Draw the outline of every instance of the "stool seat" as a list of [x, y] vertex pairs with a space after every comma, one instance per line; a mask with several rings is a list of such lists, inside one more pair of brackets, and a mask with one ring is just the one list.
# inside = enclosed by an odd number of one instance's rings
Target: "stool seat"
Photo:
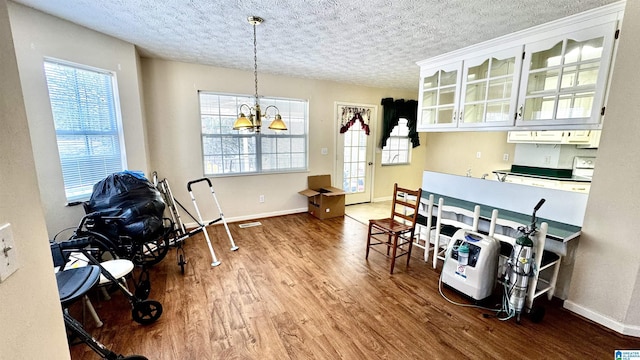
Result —
[[64, 307], [84, 295], [96, 284], [100, 270], [97, 266], [88, 266], [86, 267], [71, 269], [56, 273], [56, 278], [60, 301]]
[[[132, 261], [124, 259], [116, 259], [114, 260], [108, 260], [100, 263], [100, 265], [114, 277], [114, 278], [119, 279], [124, 277], [130, 273], [134, 269], [134, 265]], [[102, 274], [100, 276], [99, 284], [102, 285], [112, 282]]]

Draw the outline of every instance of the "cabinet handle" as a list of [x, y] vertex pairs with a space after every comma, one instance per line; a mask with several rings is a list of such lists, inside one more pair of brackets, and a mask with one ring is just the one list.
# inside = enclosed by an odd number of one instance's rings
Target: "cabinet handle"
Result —
[[455, 110], [453, 113], [452, 120], [452, 122], [456, 122], [456, 116], [457, 114]]
[[518, 120], [522, 120], [523, 114], [523, 105], [520, 105], [520, 106], [517, 113], [517, 118]]
[[459, 122], [463, 122], [463, 113], [461, 110], [459, 113]]

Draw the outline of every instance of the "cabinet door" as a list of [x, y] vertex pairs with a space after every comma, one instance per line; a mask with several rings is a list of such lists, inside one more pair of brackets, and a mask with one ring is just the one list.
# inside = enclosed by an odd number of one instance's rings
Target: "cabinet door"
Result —
[[507, 142], [510, 143], [531, 142], [534, 142], [535, 136], [535, 132], [531, 131], [509, 131], [508, 133]]
[[456, 127], [457, 123], [458, 105], [459, 97], [462, 62], [460, 61], [448, 65], [430, 69], [421, 69], [421, 76], [418, 121], [418, 130], [452, 127]]
[[581, 143], [577, 145], [577, 148], [598, 148], [599, 146], [600, 138], [601, 134], [601, 130], [593, 130], [589, 131], [589, 138], [587, 143]]
[[574, 130], [570, 131], [565, 131], [563, 136], [562, 143], [567, 144], [589, 144], [591, 139], [591, 135], [592, 131], [590, 130]]
[[483, 127], [500, 126], [512, 126], [515, 121], [518, 88], [522, 61], [522, 46], [518, 46], [484, 56], [477, 57], [464, 61], [461, 90], [461, 108], [458, 115], [459, 127], [468, 127], [479, 126]]
[[532, 43], [525, 45], [525, 54], [519, 92], [517, 125], [555, 125], [596, 124], [600, 122], [600, 115], [609, 74], [609, 68], [613, 48], [616, 23], [612, 22], [561, 36]]
[[534, 139], [536, 143], [554, 143], [559, 144], [562, 142], [564, 133], [563, 131], [536, 131], [535, 134]]

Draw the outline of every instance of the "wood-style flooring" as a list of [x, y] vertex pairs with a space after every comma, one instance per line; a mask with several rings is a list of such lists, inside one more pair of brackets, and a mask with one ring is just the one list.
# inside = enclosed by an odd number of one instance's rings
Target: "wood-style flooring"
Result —
[[[392, 276], [388, 272], [388, 259], [374, 251], [364, 260], [367, 226], [348, 217], [320, 220], [304, 213], [260, 220], [263, 226], [240, 229], [237, 223], [229, 224], [239, 250], [232, 253], [223, 225], [209, 227], [214, 248], [222, 264], [213, 268], [204, 237], [197, 235], [184, 242], [188, 262], [184, 276], [176, 262], [176, 252], [173, 248], [165, 259], [151, 270], [151, 298], [163, 303], [164, 313], [156, 323], [143, 327], [132, 320], [128, 303], [121, 293], [114, 293], [110, 301], [97, 299], [97, 293], [92, 296], [93, 302], [104, 323], [103, 327], [97, 329], [89, 316], [85, 322], [88, 331], [115, 352], [127, 355], [140, 354], [152, 359], [180, 360], [225, 359], [602, 359], [612, 359], [615, 349], [640, 349], [640, 339], [622, 336], [568, 312], [555, 302], [547, 303], [537, 299], [548, 310], [542, 323], [532, 323], [526, 316], [519, 325], [513, 320], [505, 321], [483, 316], [489, 311], [453, 305], [442, 298], [438, 291], [438, 272], [422, 261], [422, 250], [415, 248], [409, 268], [400, 259]], [[71, 345], [72, 360], [99, 359], [85, 344]], [[444, 289], [445, 294], [456, 301], [467, 302], [451, 290]]]

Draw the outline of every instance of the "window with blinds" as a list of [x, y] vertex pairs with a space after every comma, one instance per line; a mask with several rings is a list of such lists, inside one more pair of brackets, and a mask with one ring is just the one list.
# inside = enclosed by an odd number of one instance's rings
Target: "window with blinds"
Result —
[[308, 104], [306, 100], [274, 98], [260, 98], [260, 106], [264, 109], [271, 105], [277, 106], [279, 113], [289, 129], [278, 133], [268, 128], [269, 120], [263, 120], [260, 133], [232, 129], [241, 104], [253, 104], [255, 100], [250, 96], [239, 96], [200, 91], [199, 95], [202, 133], [203, 168], [205, 176], [215, 176], [303, 171], [307, 171], [307, 138]]
[[57, 142], [67, 201], [87, 200], [91, 195], [93, 185], [110, 174], [124, 170], [126, 165], [120, 115], [114, 74], [110, 72], [78, 65], [50, 60], [45, 60], [44, 65], [56, 134]]

